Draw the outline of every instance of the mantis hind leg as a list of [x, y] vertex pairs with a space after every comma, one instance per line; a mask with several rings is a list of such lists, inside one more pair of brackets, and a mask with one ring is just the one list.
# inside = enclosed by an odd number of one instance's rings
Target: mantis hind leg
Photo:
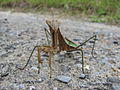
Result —
[[96, 38], [98, 36], [94, 35], [94, 40], [92, 50], [91, 55], [92, 53], [92, 57], [94, 57], [94, 50]]
[[80, 47], [81, 46], [85, 45], [86, 43], [92, 39], [94, 39], [92, 50], [91, 53], [93, 58], [94, 56], [94, 50], [96, 38], [98, 36], [95, 35], [91, 37], [85, 41], [81, 44], [76, 47], [76, 49]]

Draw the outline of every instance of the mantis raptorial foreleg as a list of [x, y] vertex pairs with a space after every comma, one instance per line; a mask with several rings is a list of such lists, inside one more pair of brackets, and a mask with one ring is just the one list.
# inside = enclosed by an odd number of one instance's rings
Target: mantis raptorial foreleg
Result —
[[51, 36], [50, 32], [45, 28], [44, 28], [47, 40], [49, 46], [50, 44], [50, 42], [48, 38], [48, 34]]

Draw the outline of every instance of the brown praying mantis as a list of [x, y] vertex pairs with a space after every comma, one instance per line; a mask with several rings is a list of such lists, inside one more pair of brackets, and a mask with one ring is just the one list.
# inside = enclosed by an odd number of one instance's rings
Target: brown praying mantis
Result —
[[93, 53], [95, 45], [96, 37], [98, 36], [94, 35], [88, 39], [84, 41], [84, 42], [79, 45], [76, 44], [67, 38], [65, 36], [64, 38], [60, 31], [59, 24], [60, 23], [56, 20], [53, 20], [49, 21], [51, 20], [46, 20], [46, 24], [48, 25], [49, 29], [48, 31], [46, 28], [44, 28], [48, 43], [49, 45], [50, 43], [48, 37], [48, 35], [50, 35], [52, 43], [51, 45], [41, 46], [35, 46], [32, 51], [29, 58], [28, 59], [27, 63], [26, 64], [23, 68], [18, 68], [21, 70], [25, 69], [25, 68], [28, 64], [32, 55], [36, 48], [37, 48], [38, 54], [38, 73], [40, 70], [40, 64], [44, 63], [43, 62], [41, 58], [41, 51], [48, 53], [49, 57], [48, 58], [49, 62], [50, 74], [50, 79], [51, 77], [51, 59], [52, 55], [53, 55], [59, 52], [64, 51], [70, 52], [75, 51], [79, 51], [81, 52], [82, 62], [82, 73], [85, 73], [84, 66], [84, 57], [82, 48], [79, 48], [82, 46], [88, 42], [88, 41], [92, 39], [94, 40], [91, 55], [92, 53], [92, 57], [93, 57]]

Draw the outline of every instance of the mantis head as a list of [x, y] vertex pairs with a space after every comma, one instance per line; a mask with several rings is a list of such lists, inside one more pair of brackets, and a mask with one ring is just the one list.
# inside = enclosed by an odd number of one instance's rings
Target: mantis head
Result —
[[60, 22], [56, 20], [46, 20], [46, 24], [50, 27], [49, 28], [55, 31], [57, 31], [60, 25]]

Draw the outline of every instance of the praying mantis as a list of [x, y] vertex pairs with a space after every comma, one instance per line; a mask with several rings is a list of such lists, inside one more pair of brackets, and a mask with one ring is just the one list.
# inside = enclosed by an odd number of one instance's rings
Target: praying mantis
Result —
[[[48, 43], [48, 45], [44, 46], [35, 46], [32, 51], [29, 57], [27, 62], [23, 68], [19, 68], [20, 70], [24, 70], [26, 66], [27, 66], [29, 62], [31, 57], [37, 47], [38, 56], [37, 54], [38, 60], [38, 74], [40, 71], [40, 64], [44, 63], [43, 62], [41, 58], [41, 53], [42, 51], [48, 54], [49, 55], [48, 60], [49, 60], [50, 76], [51, 79], [51, 68], [52, 70], [51, 65], [51, 59], [53, 55], [62, 51], [72, 52], [73, 51], [79, 51], [81, 52], [82, 62], [82, 71], [83, 75], [85, 73], [84, 66], [84, 56], [82, 48], [79, 48], [88, 42], [89, 40], [93, 39], [94, 41], [91, 54], [92, 54], [93, 57], [93, 53], [95, 45], [96, 37], [98, 36], [94, 35], [88, 39], [86, 40], [82, 43], [78, 45], [73, 42], [67, 38], [62, 36], [59, 26], [59, 22], [56, 20], [46, 20], [46, 24], [48, 25], [49, 29], [49, 30], [45, 28], [44, 28]], [[48, 34], [51, 38], [51, 40], [52, 42], [50, 46], [50, 42], [48, 38]]]

